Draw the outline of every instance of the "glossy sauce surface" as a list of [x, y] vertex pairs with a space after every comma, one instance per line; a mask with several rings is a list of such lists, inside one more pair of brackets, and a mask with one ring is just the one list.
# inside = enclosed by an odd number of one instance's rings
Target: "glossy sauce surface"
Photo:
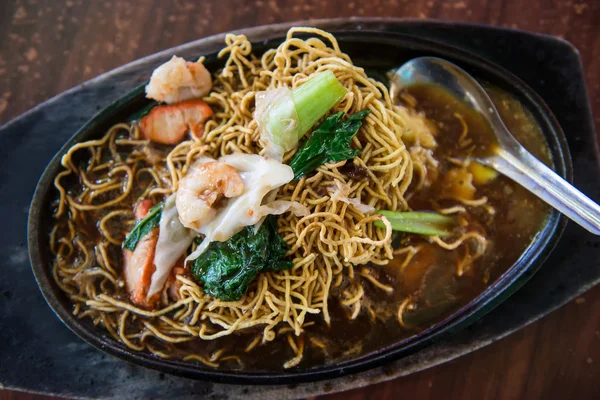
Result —
[[[456, 267], [465, 254], [459, 250], [448, 251], [417, 235], [405, 235], [396, 239], [422, 248], [403, 269], [404, 256], [397, 257], [384, 267], [371, 266], [371, 270], [381, 281], [394, 287], [394, 293], [389, 295], [365, 283], [365, 305], [371, 305], [378, 315], [374, 324], [364, 311], [355, 321], [349, 321], [336, 299], [330, 299], [334, 317], [330, 328], [317, 325], [311, 330], [327, 343], [328, 354], [310, 347], [304, 356], [313, 359], [304, 361], [302, 365], [327, 363], [346, 359], [390, 345], [430, 327], [472, 300], [516, 262], [543, 226], [550, 210], [546, 204], [506, 177], [500, 175], [487, 184], [476, 185], [475, 198], [487, 197], [493, 214], [478, 207], [467, 206], [463, 218], [486, 237], [488, 245], [484, 255], [459, 276]], [[413, 210], [429, 210], [461, 204], [447, 197], [444, 177], [457, 166], [447, 159], [464, 159], [475, 154], [484, 155], [496, 144], [486, 121], [439, 87], [411, 87], [410, 94], [416, 101], [416, 110], [422, 112], [435, 125], [438, 145], [434, 152], [435, 159], [439, 161], [437, 180], [429, 187], [421, 189], [410, 198], [409, 205]], [[546, 164], [551, 165], [550, 151], [537, 124], [530, 113], [513, 97], [500, 89], [487, 86], [487, 90], [506, 125], [520, 143]], [[410, 296], [414, 309], [404, 311], [403, 318], [406, 327], [401, 327], [397, 318], [399, 305]], [[464, 131], [463, 120], [467, 127], [470, 145], [465, 148], [458, 145]]]
[[[477, 207], [466, 206], [466, 212], [461, 215], [471, 227], [485, 236], [488, 245], [484, 254], [458, 276], [457, 266], [465, 255], [460, 249], [452, 251], [446, 250], [418, 235], [395, 235], [394, 240], [397, 244], [420, 246], [420, 251], [403, 268], [404, 256], [398, 257], [385, 266], [368, 266], [372, 274], [383, 283], [394, 287], [394, 292], [390, 294], [376, 288], [368, 282], [363, 282], [365, 289], [363, 307], [370, 306], [376, 313], [375, 320], [363, 309], [356, 320], [349, 320], [346, 310], [333, 295], [329, 299], [329, 307], [332, 320], [329, 327], [317, 316], [309, 320], [315, 324], [306, 328], [304, 357], [299, 367], [304, 368], [346, 360], [390, 345], [430, 327], [475, 298], [512, 265], [528, 247], [545, 222], [550, 210], [547, 205], [508, 178], [499, 176], [488, 183], [476, 186], [475, 198], [487, 197], [492, 213]], [[423, 113], [436, 127], [438, 145], [433, 154], [439, 163], [437, 180], [431, 186], [421, 189], [410, 198], [409, 205], [413, 210], [429, 210], [461, 204], [447, 197], [444, 177], [456, 166], [448, 158], [463, 159], [473, 155], [474, 147], [480, 152], [488, 151], [494, 142], [486, 124], [481, 118], [445, 92], [435, 87], [422, 87], [411, 89], [410, 94], [417, 101], [416, 110]], [[499, 89], [486, 87], [506, 125], [516, 138], [531, 152], [547, 164], [551, 164], [550, 152], [538, 125], [530, 114], [518, 101]], [[248, 353], [238, 352], [247, 370], [281, 370], [282, 364], [293, 356], [284, 334], [265, 346], [258, 346]], [[198, 341], [181, 348], [183, 356], [187, 350], [206, 352], [219, 348], [244, 349], [252, 339], [254, 335], [235, 335], [208, 343]], [[404, 328], [398, 323], [398, 308], [409, 297], [412, 308], [403, 313]], [[464, 130], [463, 120], [468, 128], [468, 136], [472, 141], [467, 149], [458, 145]], [[323, 344], [324, 348], [311, 344], [310, 337]]]
[[[493, 213], [479, 207], [466, 206], [461, 218], [469, 229], [480, 233], [488, 240], [485, 254], [459, 273], [457, 267], [465, 257], [464, 246], [452, 251], [445, 250], [421, 235], [393, 234], [394, 247], [418, 246], [420, 251], [406, 264], [405, 255], [399, 256], [385, 266], [368, 265], [371, 275], [394, 289], [392, 293], [382, 291], [365, 279], [360, 278], [365, 291], [362, 311], [355, 320], [349, 320], [348, 309], [342, 306], [336, 296], [343, 287], [332, 290], [328, 303], [332, 324], [327, 326], [319, 315], [308, 317], [304, 335], [305, 351], [299, 368], [307, 368], [357, 357], [368, 352], [383, 348], [427, 329], [473, 299], [512, 265], [526, 249], [542, 226], [550, 209], [541, 201], [507, 178], [499, 176], [487, 183], [475, 186], [474, 199], [485, 197]], [[431, 184], [416, 191], [414, 187], [409, 187], [409, 207], [414, 210], [433, 210], [462, 204], [449, 196], [448, 177], [456, 171], [456, 160], [466, 160], [476, 152], [484, 152], [494, 144], [487, 126], [478, 115], [471, 112], [447, 93], [435, 87], [419, 87], [411, 90], [409, 94], [416, 102], [415, 111], [424, 113], [436, 134], [437, 147], [433, 151], [433, 156], [439, 163]], [[256, 371], [281, 370], [283, 364], [295, 356], [288, 343], [288, 333], [282, 325], [274, 342], [256, 346], [246, 353], [246, 348], [263, 329], [259, 327], [210, 341], [197, 339], [173, 346], [173, 359], [181, 359], [192, 353], [208, 357], [221, 349], [240, 358], [244, 369]], [[504, 92], [494, 88], [487, 88], [506, 124], [520, 142], [531, 152], [546, 163], [550, 163], [549, 150], [537, 125], [530, 115], [519, 103]], [[89, 238], [93, 239], [95, 222], [103, 216], [100, 210], [95, 217], [81, 223]], [[241, 368], [236, 360], [220, 362], [219, 368], [230, 369]], [[345, 171], [356, 180], [368, 178], [359, 170]], [[398, 321], [398, 310], [402, 304], [410, 304], [402, 314], [403, 326]], [[121, 258], [113, 247], [110, 255], [115, 261]], [[126, 292], [122, 289], [118, 296], [124, 301], [129, 300]], [[119, 221], [115, 218], [115, 234], [120, 230]], [[132, 333], [140, 330], [133, 323], [129, 328]], [[466, 125], [469, 142], [464, 146]], [[358, 266], [354, 268], [356, 275], [362, 266]], [[150, 344], [158, 339], [148, 338]]]

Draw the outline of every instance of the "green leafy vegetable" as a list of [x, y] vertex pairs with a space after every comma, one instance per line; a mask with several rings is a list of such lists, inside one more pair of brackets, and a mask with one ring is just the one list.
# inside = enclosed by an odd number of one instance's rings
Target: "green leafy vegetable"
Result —
[[150, 101], [149, 103], [138, 111], [129, 116], [128, 121], [138, 121], [140, 120], [150, 112], [155, 106], [159, 105], [159, 103], [155, 101]]
[[368, 110], [364, 110], [351, 115], [347, 120], [341, 120], [344, 113], [340, 111], [326, 118], [309, 137], [294, 156], [289, 165], [294, 171], [294, 179], [298, 179], [304, 175], [315, 170], [320, 166], [328, 162], [337, 162], [354, 158], [361, 150], [350, 147], [350, 142], [362, 125], [363, 119], [371, 112]]
[[212, 242], [204, 253], [192, 263], [192, 272], [196, 279], [202, 282], [204, 292], [225, 301], [236, 301], [241, 299], [250, 284], [260, 272], [285, 270], [292, 267], [292, 262], [283, 260], [288, 247], [278, 233], [274, 217], [268, 216], [255, 235], [253, 226], [248, 226], [225, 242]]
[[122, 248], [132, 251], [136, 249], [137, 244], [144, 236], [148, 234], [159, 225], [162, 213], [162, 203], [151, 208], [146, 216], [142, 219], [136, 222], [133, 228], [122, 243]]
[[[393, 230], [411, 233], [433, 236], [446, 236], [451, 234], [456, 224], [456, 220], [452, 217], [432, 212], [405, 212], [383, 211], [378, 211], [377, 213], [386, 217], [391, 224]], [[386, 227], [382, 221], [376, 221], [375, 225], [379, 227]]]

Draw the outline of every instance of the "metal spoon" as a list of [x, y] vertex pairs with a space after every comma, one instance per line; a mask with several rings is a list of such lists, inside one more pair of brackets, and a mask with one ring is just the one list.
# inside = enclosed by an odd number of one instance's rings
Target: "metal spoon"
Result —
[[507, 129], [488, 95], [472, 76], [457, 66], [440, 58], [430, 57], [420, 57], [409, 61], [393, 72], [391, 78], [390, 95], [395, 99], [401, 89], [417, 84], [432, 84], [440, 86], [478, 112], [488, 121], [498, 143], [497, 149], [489, 155], [477, 159], [477, 161], [494, 169], [510, 178], [524, 187], [575, 222], [596, 235], [600, 235], [600, 206], [586, 196], [537, 159], [522, 146], [517, 141]]

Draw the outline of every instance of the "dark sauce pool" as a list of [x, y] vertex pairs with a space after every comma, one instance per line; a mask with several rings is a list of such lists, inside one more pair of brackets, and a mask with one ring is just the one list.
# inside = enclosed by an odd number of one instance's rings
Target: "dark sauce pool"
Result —
[[[374, 323], [363, 310], [356, 320], [350, 321], [336, 299], [329, 301], [333, 316], [331, 329], [320, 323], [306, 331], [327, 343], [327, 352], [309, 345], [306, 351], [302, 366], [336, 362], [379, 349], [416, 334], [440, 321], [475, 298], [509, 268], [528, 247], [547, 219], [550, 209], [546, 204], [520, 186], [504, 176], [498, 176], [488, 183], [476, 185], [476, 198], [486, 197], [494, 211], [493, 215], [479, 207], [466, 206], [468, 223], [485, 236], [488, 243], [485, 253], [458, 277], [456, 265], [464, 253], [445, 250], [418, 236], [406, 236], [401, 239], [422, 248], [405, 268], [399, 269], [405, 257], [399, 257], [384, 267], [378, 267], [381, 280], [394, 286], [395, 292], [390, 296], [364, 282], [367, 302], [375, 305], [378, 317]], [[463, 159], [468, 156], [483, 155], [493, 150], [495, 142], [486, 122], [478, 115], [440, 88], [423, 86], [410, 89], [410, 93], [417, 101], [417, 109], [436, 125], [438, 146], [433, 153], [438, 162], [438, 179], [430, 187], [422, 189], [408, 201], [412, 209], [425, 210], [460, 204], [444, 198], [444, 176], [455, 166], [447, 158]], [[539, 159], [551, 166], [550, 151], [538, 126], [529, 112], [514, 98], [502, 90], [487, 86], [487, 90], [507, 126], [520, 143]], [[404, 313], [403, 318], [406, 328], [400, 325], [397, 318], [398, 305], [410, 295], [415, 308]], [[463, 125], [455, 113], [459, 113], [468, 128], [469, 147], [463, 148], [458, 145], [463, 132]]]
[[[499, 176], [487, 183], [476, 185], [475, 198], [488, 197], [488, 203], [495, 211], [493, 215], [479, 207], [466, 207], [466, 220], [469, 226], [486, 237], [488, 244], [486, 252], [458, 277], [457, 264], [464, 255], [461, 251], [447, 251], [420, 236], [395, 234], [393, 243], [420, 246], [420, 250], [405, 267], [401, 268], [405, 256], [394, 259], [386, 266], [369, 266], [371, 273], [380, 281], [395, 288], [390, 295], [362, 279], [365, 292], [362, 311], [354, 321], [349, 319], [348, 310], [341, 305], [334, 289], [329, 299], [331, 326], [327, 326], [319, 315], [306, 320], [315, 323], [304, 330], [304, 355], [299, 367], [307, 368], [346, 360], [380, 349], [417, 334], [440, 321], [475, 298], [511, 266], [528, 247], [545, 222], [550, 210], [547, 205], [508, 178]], [[416, 109], [424, 114], [435, 125], [437, 146], [433, 156], [439, 161], [437, 179], [429, 186], [421, 189], [410, 198], [409, 205], [413, 210], [429, 210], [461, 204], [445, 197], [444, 175], [457, 166], [447, 158], [461, 159], [491, 151], [494, 141], [485, 122], [481, 118], [440, 88], [423, 86], [411, 89], [410, 94], [417, 102]], [[279, 334], [275, 340], [265, 345], [258, 345], [248, 352], [243, 351], [256, 336], [261, 334], [262, 328], [258, 327], [212, 341], [196, 340], [172, 346], [170, 352], [174, 359], [181, 359], [192, 353], [209, 357], [216, 351], [224, 348], [226, 355], [233, 354], [241, 358], [244, 369], [259, 371], [281, 370], [285, 362], [293, 358], [294, 354], [287, 340], [288, 333]], [[550, 152], [538, 126], [529, 112], [507, 93], [492, 87], [486, 87], [506, 125], [521, 144], [546, 164], [551, 165]], [[403, 313], [404, 328], [397, 319], [399, 305], [409, 297], [414, 308]], [[460, 146], [464, 125], [454, 114], [459, 114], [468, 128], [469, 146]], [[219, 369], [235, 369], [241, 367], [235, 360], [220, 362]], [[366, 310], [369, 305], [375, 312], [374, 320]], [[160, 345], [155, 338], [149, 338], [150, 344]], [[127, 295], [123, 290], [122, 299], [127, 301]], [[81, 221], [84, 227], [92, 221]], [[91, 224], [87, 230], [96, 231]], [[310, 338], [324, 346], [317, 346]]]
[[[356, 320], [349, 320], [347, 311], [335, 297], [330, 296], [329, 307], [332, 321], [330, 328], [318, 317], [306, 320], [315, 324], [306, 328], [304, 357], [299, 366], [305, 368], [338, 362], [386, 347], [429, 328], [472, 300], [501, 275], [521, 256], [545, 222], [550, 210], [547, 205], [508, 178], [498, 176], [488, 183], [476, 185], [476, 198], [487, 197], [495, 212], [491, 214], [480, 207], [467, 207], [466, 218], [470, 227], [486, 236], [488, 244], [486, 251], [461, 276], [457, 276], [457, 265], [463, 252], [445, 250], [418, 235], [396, 235], [395, 242], [421, 246], [421, 249], [405, 267], [400, 269], [404, 256], [394, 259], [386, 266], [369, 267], [380, 281], [394, 287], [394, 293], [388, 294], [374, 287], [370, 282], [363, 280], [365, 290], [364, 305], [370, 305], [377, 315], [374, 321], [363, 308]], [[475, 153], [489, 152], [494, 143], [486, 123], [449, 94], [437, 87], [419, 87], [411, 89], [410, 94], [417, 102], [416, 109], [424, 114], [436, 125], [438, 146], [433, 155], [439, 162], [437, 181], [412, 196], [408, 204], [415, 210], [430, 210], [444, 206], [461, 205], [444, 197], [443, 176], [455, 166], [448, 158], [463, 159]], [[255, 336], [246, 332], [208, 342], [199, 340], [187, 343], [175, 350], [176, 355], [183, 357], [191, 352], [208, 355], [221, 348], [240, 357], [246, 369], [257, 371], [281, 370], [283, 363], [294, 357], [285, 333], [266, 345], [259, 345], [249, 352], [243, 351]], [[487, 90], [507, 126], [520, 143], [546, 164], [551, 165], [550, 152], [541, 132], [530, 113], [516, 100], [507, 93], [488, 85]], [[397, 320], [398, 307], [408, 296], [415, 308], [403, 313], [404, 327]], [[468, 128], [468, 136], [472, 141], [467, 149], [458, 145], [464, 126], [454, 113], [459, 113]], [[221, 363], [220, 368], [240, 368], [236, 363]], [[326, 346], [322, 348], [311, 343], [310, 336]]]
[[[425, 243], [421, 237], [412, 236], [409, 240], [426, 247], [427, 251], [420, 251], [399, 276], [400, 291], [413, 296], [423, 306], [405, 315], [407, 322], [418, 330], [427, 328], [475, 298], [487, 285], [492, 283], [516, 261], [526, 249], [543, 226], [550, 212], [550, 207], [528, 191], [508, 178], [499, 175], [487, 183], [476, 184], [475, 199], [486, 197], [493, 213], [482, 208], [465, 206], [469, 225], [486, 237], [488, 245], [482, 257], [478, 259], [459, 277], [456, 273], [456, 266], [462, 254], [458, 251], [445, 250], [436, 245]], [[436, 138], [438, 145], [434, 152], [435, 158], [439, 161], [438, 178], [431, 186], [419, 190], [408, 202], [414, 210], [428, 210], [461, 204], [445, 197], [447, 183], [443, 178], [458, 167], [448, 159], [462, 160], [470, 156], [483, 156], [495, 150], [496, 142], [485, 120], [447, 92], [433, 85], [411, 88], [410, 95], [416, 99], [418, 109], [434, 122], [438, 130]], [[489, 85], [485, 87], [506, 125], [520, 143], [545, 164], [551, 165], [550, 151], [540, 129], [529, 112], [515, 99], [505, 92]], [[469, 145], [464, 146], [459, 145], [463, 132], [463, 121], [468, 128]], [[401, 260], [393, 260], [386, 268], [395, 268]]]

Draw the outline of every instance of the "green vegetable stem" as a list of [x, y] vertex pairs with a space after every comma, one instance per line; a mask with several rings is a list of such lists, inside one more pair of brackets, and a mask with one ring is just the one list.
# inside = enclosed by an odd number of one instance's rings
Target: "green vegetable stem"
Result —
[[317, 75], [291, 91], [291, 95], [277, 98], [276, 103], [272, 104], [268, 113], [264, 114], [261, 118], [272, 141], [286, 150], [290, 150], [295, 147], [299, 139], [305, 135], [347, 92], [346, 88], [340, 83], [332, 72], [328, 70]]
[[[405, 212], [383, 211], [378, 211], [377, 213], [386, 217], [391, 224], [393, 230], [398, 231], [433, 236], [447, 236], [451, 234], [456, 226], [456, 222], [455, 218], [433, 212]], [[376, 221], [374, 226], [381, 227], [386, 227], [382, 221]]]

